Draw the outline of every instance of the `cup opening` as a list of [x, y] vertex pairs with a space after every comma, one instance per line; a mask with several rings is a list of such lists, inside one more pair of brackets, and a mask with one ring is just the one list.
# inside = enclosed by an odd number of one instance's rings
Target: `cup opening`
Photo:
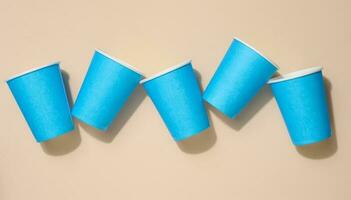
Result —
[[191, 60], [187, 60], [187, 61], [181, 63], [168, 68], [156, 74], [151, 76], [148, 78], [146, 78], [140, 81], [140, 84], [142, 84], [149, 81], [159, 77], [175, 70], [185, 66], [190, 63], [191, 63]]
[[270, 84], [285, 81], [297, 78], [304, 76], [321, 71], [322, 69], [322, 67], [313, 67], [309, 68], [296, 71], [283, 75], [282, 75], [278, 77], [273, 78], [268, 81], [268, 84]]
[[114, 61], [133, 71], [145, 77], [143, 73], [138, 69], [135, 67], [134, 67], [126, 62], [123, 61], [115, 57], [114, 57], [99, 49], [95, 49], [95, 51]]
[[19, 77], [29, 74], [36, 71], [40, 70], [44, 68], [50, 67], [57, 64], [61, 64], [59, 63], [61, 62], [58, 61], [48, 64], [37, 67], [32, 68], [20, 73], [14, 75], [7, 79], [6, 82], [8, 82]]
[[269, 58], [261, 53], [261, 52], [256, 49], [252, 46], [247, 43], [236, 37], [234, 37], [234, 40], [236, 40], [242, 43], [246, 46], [253, 50], [254, 51], [265, 59], [269, 62], [275, 67], [278, 69], [276, 70], [280, 69], [278, 65]]

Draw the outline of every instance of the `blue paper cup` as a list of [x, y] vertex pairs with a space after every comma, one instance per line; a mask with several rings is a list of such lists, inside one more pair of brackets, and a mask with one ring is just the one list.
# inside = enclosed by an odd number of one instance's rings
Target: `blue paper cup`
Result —
[[143, 77], [142, 73], [130, 65], [108, 55], [100, 50], [96, 50], [93, 57], [89, 68], [79, 92], [79, 93], [72, 110], [72, 115], [85, 123], [102, 131], [106, 131], [112, 123], [128, 99], [136, 88]]
[[235, 118], [252, 99], [265, 84], [273, 74], [277, 71], [278, 67], [271, 61], [249, 45], [236, 38], [235, 38], [231, 44], [210, 82], [205, 90], [203, 97], [208, 103], [230, 118]]
[[54, 63], [52, 64], [30, 70], [15, 76], [6, 81], [17, 103], [35, 138], [39, 143], [49, 140], [75, 129], [71, 118], [70, 109], [59, 65], [59, 63]]
[[320, 67], [314, 67], [295, 72], [276, 78], [271, 79], [269, 82], [287, 127], [292, 141], [295, 145], [300, 146], [319, 142], [331, 137], [331, 127], [326, 94], [323, 81], [322, 68]]
[[179, 65], [172, 67], [149, 78], [142, 80], [141, 83], [153, 102], [175, 141], [181, 141], [197, 134], [209, 128], [209, 123], [207, 113], [204, 106], [199, 85], [197, 80], [190, 60]]

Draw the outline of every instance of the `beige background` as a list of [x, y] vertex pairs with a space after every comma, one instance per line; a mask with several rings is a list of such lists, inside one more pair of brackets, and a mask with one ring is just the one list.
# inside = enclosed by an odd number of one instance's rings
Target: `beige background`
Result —
[[[261, 199], [351, 199], [351, 140], [349, 115], [351, 110], [350, 80], [351, 66], [350, 54], [351, 38], [351, 4], [349, 0], [290, 0], [240, 1], [236, 0], [196, 1], [183, 0], [169, 1], [160, 0], [136, 1], [80, 1], [64, 0], [56, 1], [38, 0], [32, 1], [0, 0], [0, 56], [1, 82], [0, 177], [0, 200], [24, 199], [49, 200], [76, 199]], [[76, 96], [94, 50], [99, 48], [137, 67], [149, 75], [190, 58], [194, 66], [201, 74], [201, 86], [206, 86], [234, 36], [238, 37], [255, 47], [274, 60], [281, 67], [280, 74], [312, 66], [324, 66], [336, 134], [331, 140], [314, 146], [297, 149], [291, 144], [284, 124], [270, 90], [265, 88], [236, 120], [230, 121], [211, 109], [210, 114], [213, 128], [199, 136], [181, 144], [173, 142], [151, 101], [140, 88], [133, 96], [109, 132], [99, 133], [86, 126], [79, 124], [76, 132], [42, 145], [35, 142], [4, 80], [15, 73], [55, 61], [61, 61], [73, 100]]]

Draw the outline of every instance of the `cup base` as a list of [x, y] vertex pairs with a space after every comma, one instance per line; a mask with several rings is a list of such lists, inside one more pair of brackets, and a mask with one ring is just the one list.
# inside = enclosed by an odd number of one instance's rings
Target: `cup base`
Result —
[[180, 142], [190, 138], [194, 136], [198, 135], [202, 133], [210, 127], [210, 125], [208, 125], [208, 126], [198, 131], [197, 131], [194, 133], [183, 135], [180, 137], [174, 137], [174, 139], [176, 142]]
[[217, 110], [222, 114], [231, 119], [237, 118], [236, 117], [239, 113], [234, 114], [230, 114], [224, 111], [224, 109], [214, 103], [209, 100], [205, 98], [204, 99], [203, 97], [204, 101]]
[[307, 140], [300, 141], [294, 142], [292, 143], [296, 146], [302, 146], [309, 145], [321, 142], [326, 140], [330, 138], [332, 134], [330, 133], [328, 136], [315, 139]]
[[55, 138], [62, 136], [66, 134], [68, 134], [75, 130], [75, 129], [74, 125], [73, 127], [69, 129], [66, 131], [64, 131], [60, 133], [51, 135], [48, 137], [40, 139], [36, 139], [37, 142], [40, 143], [46, 142]]
[[72, 111], [72, 116], [79, 120], [80, 121], [100, 131], [105, 132], [108, 130], [108, 127], [100, 127], [93, 122], [88, 119], [85, 118], [73, 113]]

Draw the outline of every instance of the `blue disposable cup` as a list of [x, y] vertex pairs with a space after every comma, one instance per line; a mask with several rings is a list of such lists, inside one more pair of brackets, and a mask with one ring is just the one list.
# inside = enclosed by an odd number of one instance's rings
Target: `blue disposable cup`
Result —
[[230, 118], [235, 118], [252, 99], [278, 69], [278, 67], [271, 61], [249, 45], [236, 38], [235, 38], [231, 44], [215, 73], [204, 92], [203, 98], [211, 105]]
[[116, 58], [112, 57], [100, 50], [96, 50], [93, 57], [89, 68], [79, 92], [79, 93], [72, 110], [72, 115], [85, 123], [102, 131], [106, 131], [112, 123], [128, 99], [136, 88], [143, 77], [142, 73], [130, 65]]
[[292, 141], [295, 145], [300, 146], [319, 142], [331, 137], [331, 130], [327, 99], [323, 80], [322, 69], [321, 67], [314, 67], [294, 72], [277, 78], [270, 79], [269, 83], [284, 119], [285, 123], [287, 127]]
[[67, 97], [63, 80], [59, 65], [59, 62], [30, 70], [15, 76], [6, 81], [17, 103], [35, 138], [39, 143], [49, 140], [74, 130], [74, 125], [71, 117], [69, 103]]
[[175, 141], [181, 141], [197, 134], [210, 127], [207, 114], [202, 97], [200, 88], [190, 60], [179, 65], [172, 67], [149, 78], [142, 80], [141, 83], [153, 102], [158, 111]]

